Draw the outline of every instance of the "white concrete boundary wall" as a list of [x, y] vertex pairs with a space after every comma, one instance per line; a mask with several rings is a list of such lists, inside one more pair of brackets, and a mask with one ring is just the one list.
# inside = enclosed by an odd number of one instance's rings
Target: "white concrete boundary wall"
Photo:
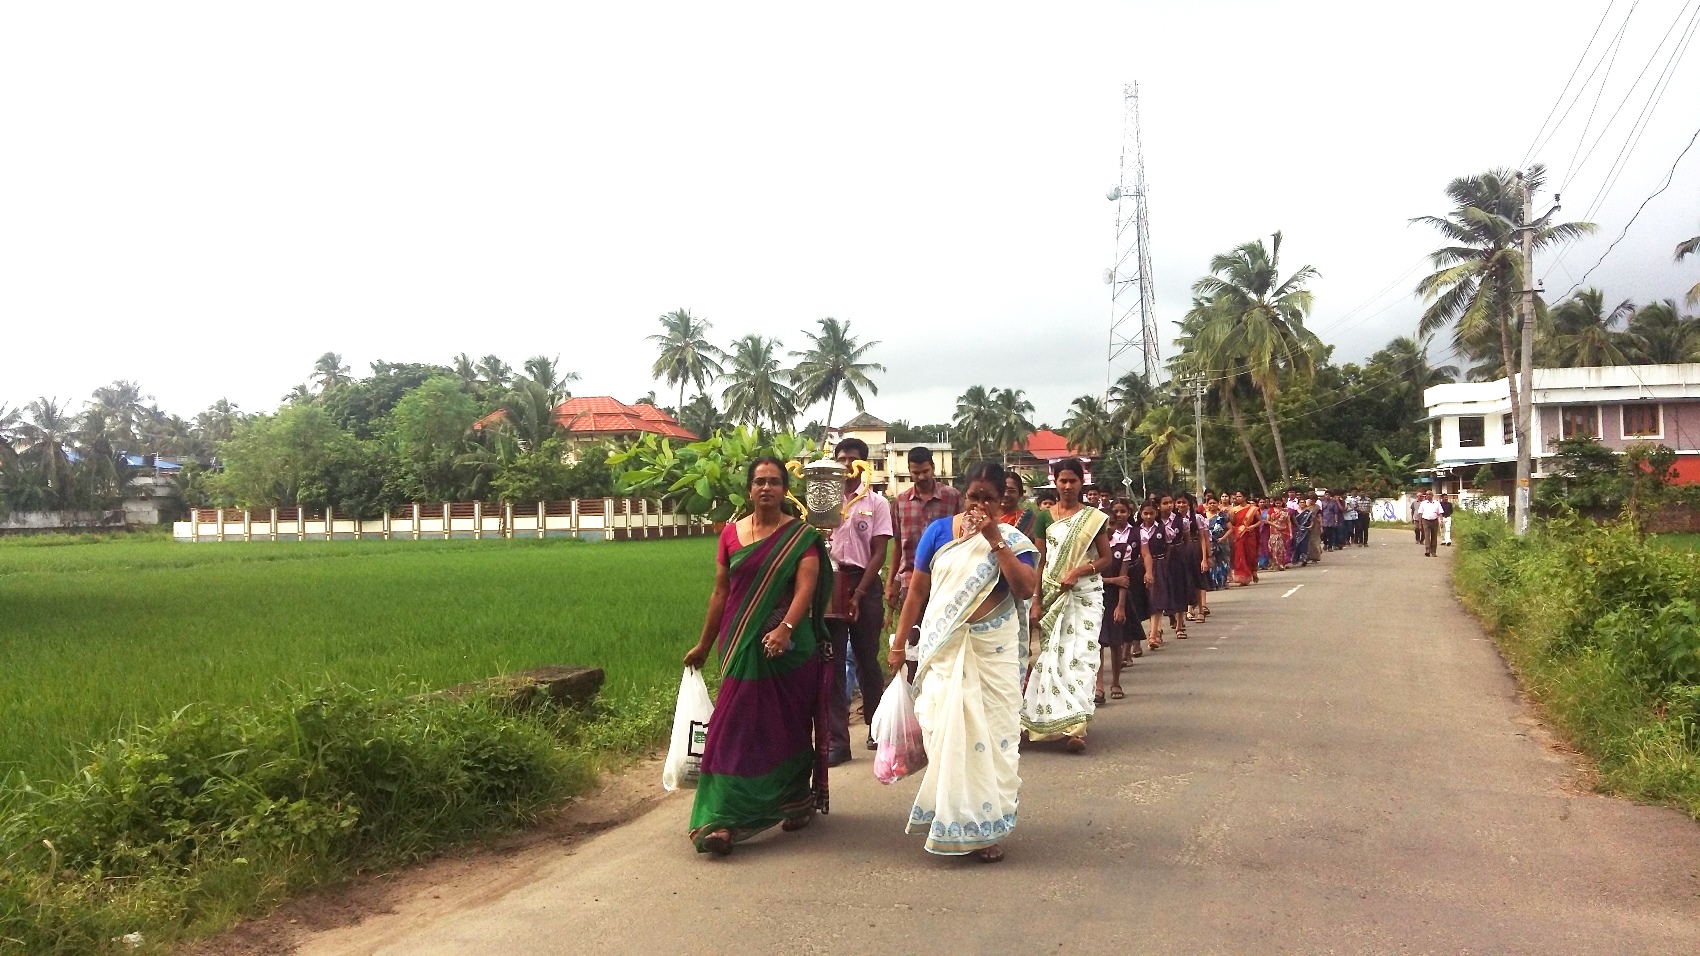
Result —
[[196, 509], [188, 520], [173, 523], [175, 539], [194, 542], [269, 541], [508, 539], [572, 536], [586, 541], [625, 540], [713, 534], [712, 525], [704, 519], [676, 512], [670, 504], [643, 499], [607, 498], [543, 502], [520, 506], [479, 502], [416, 503], [402, 506], [379, 520], [337, 516], [332, 509], [273, 508], [268, 510]]
[[[1385, 522], [1410, 522], [1417, 496], [1405, 494], [1395, 499], [1384, 498], [1375, 500], [1372, 511], [1373, 520]], [[1502, 517], [1506, 515], [1508, 508], [1508, 498], [1502, 495], [1496, 496], [1481, 495], [1473, 492], [1467, 492], [1454, 498], [1456, 505], [1466, 510], [1484, 513], [1496, 513]]]

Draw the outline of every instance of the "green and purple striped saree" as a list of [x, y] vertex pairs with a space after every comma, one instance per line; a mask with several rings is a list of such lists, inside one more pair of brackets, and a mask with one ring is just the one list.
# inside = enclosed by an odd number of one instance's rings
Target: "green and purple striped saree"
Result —
[[[721, 627], [722, 679], [707, 735], [691, 819], [691, 838], [701, 852], [703, 836], [724, 828], [736, 842], [783, 821], [828, 811], [827, 758], [829, 745], [827, 717], [830, 643], [823, 618], [831, 592], [832, 572], [822, 535], [802, 521], [794, 520], [758, 543], [739, 548], [734, 525], [727, 525], [729, 592]], [[765, 654], [761, 637], [779, 625], [793, 597], [799, 564], [811, 550], [818, 555], [820, 569], [808, 615], [794, 628], [790, 650], [772, 659]]]

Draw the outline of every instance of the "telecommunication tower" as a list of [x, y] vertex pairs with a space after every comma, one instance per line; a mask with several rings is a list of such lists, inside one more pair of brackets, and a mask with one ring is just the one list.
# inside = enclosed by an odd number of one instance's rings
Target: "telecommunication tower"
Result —
[[1119, 163], [1118, 184], [1106, 195], [1115, 205], [1115, 257], [1113, 267], [1105, 270], [1104, 280], [1111, 288], [1110, 323], [1107, 378], [1111, 386], [1126, 371], [1138, 372], [1149, 387], [1156, 388], [1160, 370], [1150, 249], [1146, 177], [1143, 162], [1137, 83], [1124, 86], [1124, 134]]

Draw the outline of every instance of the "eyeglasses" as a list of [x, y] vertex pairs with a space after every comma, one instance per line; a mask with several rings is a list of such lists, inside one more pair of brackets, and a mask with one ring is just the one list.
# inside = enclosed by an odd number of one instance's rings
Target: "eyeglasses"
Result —
[[782, 478], [758, 477], [751, 480], [751, 487], [784, 487], [787, 480]]

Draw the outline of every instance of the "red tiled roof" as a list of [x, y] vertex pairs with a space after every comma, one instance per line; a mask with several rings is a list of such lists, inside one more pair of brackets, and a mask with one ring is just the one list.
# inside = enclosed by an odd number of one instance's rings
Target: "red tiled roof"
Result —
[[1043, 429], [1031, 433], [1023, 444], [1024, 449], [1036, 458], [1043, 460], [1090, 453], [1079, 452], [1071, 448], [1066, 437], [1051, 430]]
[[693, 442], [699, 437], [680, 426], [677, 421], [651, 404], [626, 405], [609, 396], [571, 397], [556, 408], [555, 417], [572, 434], [598, 435], [603, 434], [655, 433], [667, 437]]
[[[609, 396], [571, 397], [555, 408], [555, 419], [570, 433], [576, 435], [623, 435], [650, 433], [685, 441], [696, 441], [700, 437], [680, 426], [676, 420], [650, 404], [627, 405]], [[478, 421], [474, 427], [479, 428], [500, 419], [503, 413], [499, 410]]]

